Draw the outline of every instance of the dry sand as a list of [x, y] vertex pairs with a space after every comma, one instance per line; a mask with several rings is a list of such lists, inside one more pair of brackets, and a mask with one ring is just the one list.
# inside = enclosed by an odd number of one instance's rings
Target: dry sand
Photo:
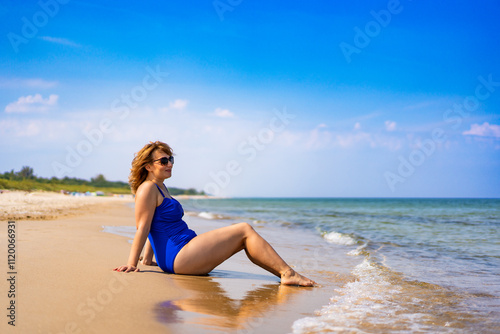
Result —
[[[142, 273], [124, 273], [112, 272], [112, 268], [126, 263], [131, 245], [126, 237], [102, 232], [102, 226], [135, 226], [133, 210], [127, 203], [132, 199], [97, 198], [85, 204], [69, 201], [52, 213], [47, 207], [56, 198], [59, 203], [60, 195], [32, 195], [26, 203], [51, 217], [79, 207], [88, 208], [78, 211], [81, 215], [48, 220], [16, 220], [15, 298], [8, 298], [7, 235], [7, 220], [0, 221], [0, 237], [2, 248], [0, 252], [0, 266], [4, 271], [1, 287], [0, 307], [4, 310], [0, 327], [0, 333], [198, 333], [289, 333], [295, 319], [313, 315], [315, 310], [326, 304], [331, 295], [320, 288], [304, 288], [280, 286], [279, 279], [252, 264], [241, 252], [217, 268], [208, 276], [201, 277], [164, 274], [158, 267], [140, 266]], [[186, 221], [198, 234], [217, 227], [223, 222], [203, 220], [197, 217], [185, 216]], [[280, 254], [284, 252], [293, 258], [293, 245], [274, 238], [271, 242]], [[7, 306], [15, 299], [16, 312], [15, 327], [8, 325]], [[340, 275], [335, 282], [327, 282], [329, 289], [346, 281]], [[14, 216], [22, 214], [35, 216], [28, 211], [13, 209]], [[39, 201], [34, 206], [32, 199]], [[322, 278], [311, 276], [318, 281]]]
[[4, 191], [0, 193], [0, 220], [19, 219], [51, 219], [65, 216], [78, 215], [87, 210], [89, 206], [101, 205], [105, 203], [114, 202], [128, 202], [132, 201], [132, 196], [128, 195], [111, 197], [83, 196], [74, 196], [51, 192], [36, 192], [14, 191]]

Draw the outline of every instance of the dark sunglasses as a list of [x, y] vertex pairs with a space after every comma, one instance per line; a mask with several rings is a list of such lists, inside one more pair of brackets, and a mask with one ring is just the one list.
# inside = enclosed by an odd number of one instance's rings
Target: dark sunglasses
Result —
[[158, 161], [160, 162], [162, 166], [164, 166], [168, 164], [168, 162], [171, 162], [173, 166], [174, 162], [174, 157], [172, 156], [168, 157], [170, 158], [164, 157], [163, 157], [159, 159], [152, 161], [154, 162]]

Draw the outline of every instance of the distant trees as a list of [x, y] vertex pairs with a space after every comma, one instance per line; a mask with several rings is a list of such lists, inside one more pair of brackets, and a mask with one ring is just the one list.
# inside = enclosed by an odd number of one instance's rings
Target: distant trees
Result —
[[96, 187], [111, 188], [129, 188], [128, 183], [119, 181], [107, 181], [103, 174], [99, 174], [91, 179], [90, 181], [82, 179], [76, 178], [65, 177], [61, 179], [54, 177], [49, 179], [35, 176], [33, 168], [27, 166], [23, 166], [21, 170], [16, 172], [13, 170], [0, 174], [0, 179], [16, 180], [18, 181], [30, 179], [40, 183], [44, 183], [74, 185], [83, 185]]
[[34, 173], [33, 168], [32, 168], [28, 166], [23, 166], [21, 170], [17, 172], [14, 172], [14, 170], [9, 171], [11, 172], [6, 172], [2, 174], [0, 174], [0, 178], [2, 178], [12, 180], [30, 179], [34, 179], [35, 177]]
[[[50, 178], [37, 177], [34, 173], [34, 169], [28, 166], [23, 166], [20, 171], [15, 172], [12, 170], [9, 172], [0, 173], [0, 179], [3, 179], [16, 181], [31, 180], [28, 182], [34, 182], [39, 184], [43, 184], [80, 186], [86, 186], [100, 188], [120, 188], [126, 191], [130, 189], [129, 184], [121, 181], [108, 181], [103, 174], [99, 174], [96, 176], [91, 178], [90, 181], [82, 179], [65, 177], [61, 179], [54, 177]], [[186, 189], [171, 187], [169, 187], [169, 190], [172, 195], [206, 195], [203, 191], [199, 192], [193, 188]], [[26, 181], [22, 183], [29, 183]]]
[[188, 189], [183, 191], [183, 195], [204, 195], [206, 194], [202, 191], [200, 194], [196, 189], [193, 188], [190, 188]]
[[108, 181], [105, 178], [103, 174], [99, 174], [95, 177], [91, 178], [90, 183], [96, 186], [102, 187], [107, 185]]
[[19, 176], [24, 179], [31, 179], [35, 177], [34, 175], [33, 168], [32, 168], [28, 166], [23, 166], [21, 170], [18, 173]]

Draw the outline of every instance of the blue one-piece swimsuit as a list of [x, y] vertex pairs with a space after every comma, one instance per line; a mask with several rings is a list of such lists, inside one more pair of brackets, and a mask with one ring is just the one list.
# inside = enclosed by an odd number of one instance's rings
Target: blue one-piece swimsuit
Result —
[[182, 206], [178, 201], [172, 198], [166, 198], [157, 184], [157, 187], [164, 199], [160, 205], [156, 207], [148, 237], [151, 244], [158, 264], [161, 269], [168, 273], [174, 273], [174, 261], [179, 251], [192, 239], [196, 236], [195, 232], [188, 228], [187, 224], [182, 219], [184, 212]]

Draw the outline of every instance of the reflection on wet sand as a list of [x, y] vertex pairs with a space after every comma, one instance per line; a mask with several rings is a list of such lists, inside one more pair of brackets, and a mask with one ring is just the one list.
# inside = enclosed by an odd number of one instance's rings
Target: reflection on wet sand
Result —
[[[203, 327], [216, 328], [237, 329], [242, 330], [258, 327], [266, 317], [267, 313], [276, 305], [289, 302], [293, 295], [310, 290], [309, 288], [303, 288], [280, 285], [278, 280], [273, 283], [273, 277], [261, 275], [223, 271], [218, 271], [216, 277], [210, 276], [173, 276], [171, 282], [180, 288], [190, 292], [189, 297], [179, 300], [162, 302], [156, 306], [155, 311], [158, 320], [166, 325], [178, 322], [198, 324]], [[242, 291], [246, 285], [247, 289], [245, 294], [241, 296]], [[189, 316], [181, 311], [192, 312]]]

